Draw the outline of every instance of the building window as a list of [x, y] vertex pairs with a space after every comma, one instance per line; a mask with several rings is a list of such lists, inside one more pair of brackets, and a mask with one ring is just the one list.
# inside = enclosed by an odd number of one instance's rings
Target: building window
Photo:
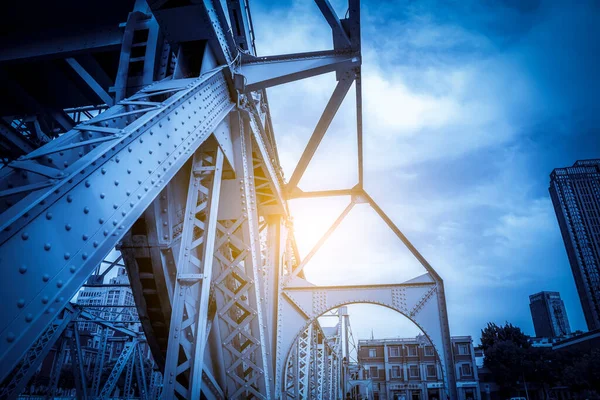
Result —
[[408, 356], [417, 356], [417, 347], [415, 346], [409, 346], [407, 347], [408, 351]]
[[391, 372], [392, 378], [397, 378], [401, 377], [400, 372], [400, 366], [392, 366]]
[[369, 367], [369, 373], [371, 378], [377, 378], [378, 376], [378, 370], [377, 366], [373, 366]]
[[372, 385], [373, 391], [378, 391], [380, 390], [380, 386], [379, 382], [373, 382]]
[[429, 364], [428, 366], [427, 364], [427, 376], [430, 377], [436, 377], [437, 375], [437, 370], [436, 365]]
[[462, 376], [470, 376], [472, 375], [472, 371], [471, 366], [470, 364], [462, 364], [461, 368], [462, 374]]
[[399, 357], [400, 355], [399, 348], [397, 347], [390, 347], [390, 351], [389, 355], [393, 357]]
[[467, 344], [458, 344], [458, 354], [461, 355], [469, 355], [470, 353], [470, 346]]
[[376, 357], [376, 349], [372, 348], [373, 349], [369, 349], [369, 357], [373, 358]]
[[425, 346], [424, 351], [425, 356], [434, 356], [435, 354], [433, 346]]
[[417, 365], [410, 365], [409, 368], [409, 376], [412, 378], [418, 378], [419, 376], [419, 369]]

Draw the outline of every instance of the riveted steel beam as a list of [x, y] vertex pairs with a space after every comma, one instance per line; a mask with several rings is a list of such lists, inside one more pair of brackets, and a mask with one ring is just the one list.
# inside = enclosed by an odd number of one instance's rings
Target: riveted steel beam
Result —
[[330, 72], [338, 71], [342, 72], [351, 68], [360, 66], [360, 56], [350, 53], [326, 51], [322, 52], [292, 54], [283, 56], [253, 57], [244, 57], [239, 72], [244, 77], [243, 84], [239, 89], [246, 92], [251, 92], [270, 87], [308, 78]]
[[[73, 149], [57, 154], [51, 164], [63, 167], [64, 178], [55, 180], [48, 188], [33, 191], [20, 198], [0, 215], [3, 230], [0, 239], [0, 257], [13, 267], [6, 269], [0, 287], [6, 306], [1, 309], [0, 336], [0, 357], [7, 368], [12, 368], [35, 339], [37, 333], [44, 330], [98, 264], [205, 139], [233, 106], [222, 71], [216, 70], [197, 79], [153, 85], [136, 95], [136, 99], [154, 100], [156, 94], [170, 89], [172, 94], [161, 106], [142, 114], [119, 116], [128, 110], [119, 104], [100, 116], [113, 115], [115, 119], [95, 124], [94, 118], [46, 146], [53, 147], [76, 141], [93, 134], [87, 127], [101, 127], [112, 124], [122, 130], [112, 140], [87, 149]], [[24, 178], [8, 167], [0, 179], [0, 187]], [[34, 154], [28, 157], [42, 164], [49, 163], [48, 157]], [[74, 160], [65, 168], [63, 160]], [[40, 154], [46, 150], [45, 146], [39, 149]]]

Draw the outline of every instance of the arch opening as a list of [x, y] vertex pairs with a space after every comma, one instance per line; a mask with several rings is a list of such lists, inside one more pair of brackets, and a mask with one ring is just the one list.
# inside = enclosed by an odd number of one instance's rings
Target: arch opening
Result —
[[[412, 393], [421, 390], [429, 391], [426, 398], [448, 396], [448, 388], [443, 355], [426, 330], [417, 320], [398, 308], [372, 301], [351, 301], [329, 308], [325, 311], [306, 320], [297, 333], [285, 356], [282, 384], [282, 399], [307, 398], [328, 399], [345, 398], [349, 394], [354, 398], [373, 398], [373, 393], [386, 394], [384, 399], [411, 398]], [[437, 383], [426, 382], [420, 390], [410, 382], [414, 368], [408, 368], [408, 359], [413, 357], [413, 350], [419, 358], [419, 376], [427, 381], [437, 377]], [[385, 321], [376, 337], [374, 329], [362, 321], [366, 315], [371, 320]], [[374, 350], [377, 356], [371, 358], [369, 352]]]

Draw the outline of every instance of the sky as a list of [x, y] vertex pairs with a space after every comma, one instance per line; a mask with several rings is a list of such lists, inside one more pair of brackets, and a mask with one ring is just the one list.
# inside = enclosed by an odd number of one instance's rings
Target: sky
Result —
[[[600, 141], [597, 134], [600, 112], [596, 96], [600, 91], [600, 6], [591, 2], [516, 0], [406, 1], [363, 1], [361, 5], [365, 188], [444, 279], [452, 335], [471, 335], [478, 344], [481, 330], [489, 322], [511, 322], [533, 336], [528, 295], [544, 290], [561, 292], [572, 329], [586, 330], [583, 315], [548, 190], [551, 169], [572, 165], [576, 160], [600, 157]], [[304, 270], [308, 279], [317, 284], [398, 283], [424, 272], [367, 205], [358, 205]], [[255, 1], [251, 3], [258, 55], [268, 55], [332, 49], [331, 30], [313, 1]], [[282, 167], [289, 178], [336, 83], [333, 73], [268, 89], [268, 94]], [[299, 185], [302, 189], [351, 188], [356, 182], [356, 118], [353, 86]], [[300, 253], [305, 255], [349, 201], [346, 197], [324, 200], [297, 200], [290, 202]], [[354, 335], [359, 338], [413, 336], [419, 330], [398, 313], [373, 305], [356, 305], [349, 307]], [[331, 3], [342, 17], [348, 6], [337, 0]]]

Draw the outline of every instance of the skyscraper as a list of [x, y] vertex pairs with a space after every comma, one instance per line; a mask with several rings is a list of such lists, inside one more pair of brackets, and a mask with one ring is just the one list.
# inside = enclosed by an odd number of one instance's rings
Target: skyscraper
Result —
[[558, 292], [550, 292], [544, 291], [530, 296], [530, 306], [536, 337], [558, 337], [571, 333], [570, 327], [564, 304]]
[[577, 161], [572, 167], [558, 168], [551, 173], [549, 190], [557, 217], [580, 299], [587, 325], [589, 330], [600, 329], [600, 159]]

